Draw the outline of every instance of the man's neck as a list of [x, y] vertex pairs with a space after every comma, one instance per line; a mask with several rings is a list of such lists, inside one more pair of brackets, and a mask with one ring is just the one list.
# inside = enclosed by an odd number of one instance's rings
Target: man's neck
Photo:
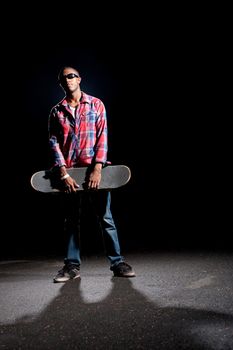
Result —
[[76, 107], [78, 104], [79, 106], [79, 104], [81, 97], [81, 92], [80, 90], [72, 94], [67, 95], [66, 99], [69, 105], [73, 107]]

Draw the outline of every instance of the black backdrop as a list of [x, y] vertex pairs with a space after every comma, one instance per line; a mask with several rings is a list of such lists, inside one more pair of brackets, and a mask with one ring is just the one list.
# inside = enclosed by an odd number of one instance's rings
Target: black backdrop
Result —
[[[166, 249], [232, 249], [232, 230], [230, 223], [230, 210], [225, 200], [224, 173], [221, 145], [223, 137], [208, 106], [209, 94], [206, 83], [208, 72], [205, 59], [199, 60], [199, 51], [191, 50], [175, 41], [165, 42], [153, 46], [131, 45], [125, 46], [115, 45], [95, 48], [75, 46], [71, 47], [58, 46], [48, 47], [23, 45], [5, 50], [2, 67], [2, 150], [2, 201], [1, 256], [5, 258], [16, 256], [39, 254], [54, 254], [62, 252], [63, 242], [61, 216], [58, 211], [58, 202], [56, 198], [35, 193], [30, 187], [31, 174], [48, 166], [47, 131], [47, 120], [50, 109], [64, 95], [57, 82], [57, 75], [60, 67], [66, 64], [73, 64], [79, 68], [82, 79], [81, 87], [86, 92], [102, 99], [107, 109], [109, 128], [109, 158], [113, 164], [126, 164], [132, 169], [132, 179], [126, 187], [113, 192], [112, 209], [119, 228], [119, 234], [122, 242], [123, 250]], [[85, 249], [95, 251], [98, 244], [95, 237], [91, 243], [93, 230], [90, 226], [83, 240]]]

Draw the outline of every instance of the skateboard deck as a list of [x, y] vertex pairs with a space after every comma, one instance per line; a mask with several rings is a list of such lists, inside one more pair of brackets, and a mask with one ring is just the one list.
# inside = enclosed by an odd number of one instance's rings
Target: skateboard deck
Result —
[[[121, 187], [128, 183], [131, 177], [131, 172], [129, 167], [125, 165], [108, 165], [102, 169], [101, 181], [98, 190], [109, 190]], [[31, 185], [33, 189], [39, 192], [48, 193], [64, 192], [64, 182], [60, 179], [60, 175], [57, 171], [51, 170], [43, 170], [37, 172], [32, 175], [31, 180]], [[88, 178], [89, 167], [78, 167], [76, 168], [68, 168], [67, 171], [71, 177], [75, 180], [79, 187], [76, 191], [80, 191], [84, 190], [88, 191], [86, 179]]]

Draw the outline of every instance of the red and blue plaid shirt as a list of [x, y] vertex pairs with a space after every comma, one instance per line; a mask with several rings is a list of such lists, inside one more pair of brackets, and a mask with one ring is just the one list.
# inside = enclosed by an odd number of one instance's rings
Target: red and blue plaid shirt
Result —
[[82, 92], [80, 103], [75, 110], [74, 116], [65, 98], [52, 108], [49, 117], [49, 143], [53, 158], [53, 166], [61, 166], [65, 165], [66, 167], [81, 166], [86, 166], [94, 162], [106, 163], [107, 159], [107, 122], [105, 106], [101, 100], [95, 97], [86, 94]]

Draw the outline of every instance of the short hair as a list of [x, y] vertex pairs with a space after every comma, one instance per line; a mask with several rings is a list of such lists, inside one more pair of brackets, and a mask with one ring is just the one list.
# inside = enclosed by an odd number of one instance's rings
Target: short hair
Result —
[[75, 67], [67, 65], [65, 66], [63, 66], [60, 70], [58, 76], [58, 80], [60, 81], [63, 75], [64, 70], [68, 68], [70, 68], [74, 70], [77, 74], [80, 78], [80, 76], [79, 72]]

